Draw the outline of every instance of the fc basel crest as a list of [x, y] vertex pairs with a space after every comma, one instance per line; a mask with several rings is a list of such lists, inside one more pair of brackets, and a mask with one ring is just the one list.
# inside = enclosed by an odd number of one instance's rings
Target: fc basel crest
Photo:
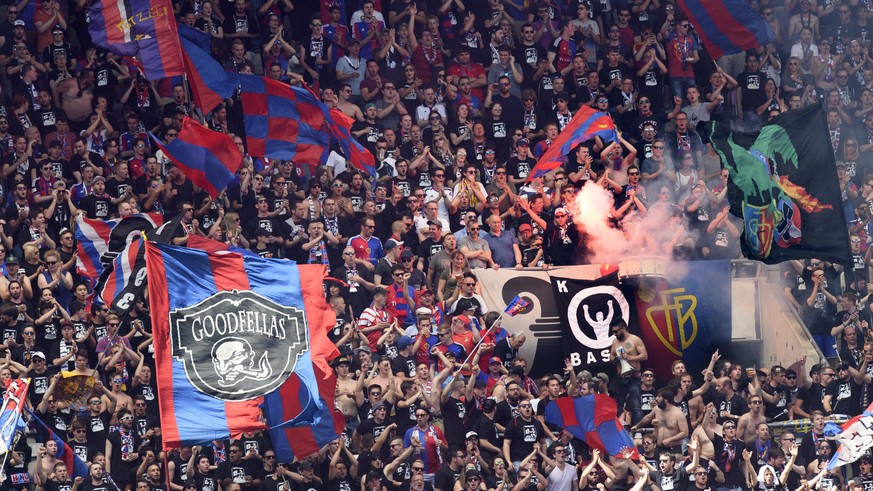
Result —
[[246, 400], [267, 394], [280, 386], [293, 373], [299, 356], [308, 350], [307, 326], [304, 312], [296, 308], [278, 304], [254, 292], [233, 290], [218, 292], [195, 305], [171, 311], [169, 315], [172, 355], [183, 362], [188, 380], [200, 391], [217, 399], [233, 401]]

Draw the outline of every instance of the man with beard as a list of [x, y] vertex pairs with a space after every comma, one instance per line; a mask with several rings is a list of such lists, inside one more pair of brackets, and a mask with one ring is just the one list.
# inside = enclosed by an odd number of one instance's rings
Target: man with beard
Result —
[[105, 454], [108, 458], [106, 472], [112, 476], [115, 482], [123, 487], [126, 483], [131, 470], [135, 468], [140, 462], [140, 458], [137, 453], [137, 449], [141, 446], [142, 439], [133, 428], [133, 416], [129, 409], [123, 408], [117, 412], [117, 418], [121, 425], [117, 430], [109, 434], [105, 444]]
[[574, 258], [577, 247], [580, 243], [580, 234], [576, 226], [570, 224], [570, 219], [567, 209], [560, 207], [555, 210], [552, 223], [548, 223], [546, 227], [544, 236], [547, 242], [547, 246], [543, 250], [548, 252], [547, 263], [557, 266], [562, 265], [570, 265], [574, 264]]
[[643, 418], [643, 414], [640, 403], [640, 378], [641, 362], [648, 360], [648, 354], [645, 346], [641, 338], [627, 332], [627, 323], [619, 317], [611, 322], [610, 329], [614, 336], [610, 353], [610, 361], [616, 364], [617, 372], [619, 376], [615, 389], [615, 397], [619, 404], [619, 411], [625, 404], [632, 417], [632, 424], [636, 424]]
[[681, 443], [690, 433], [686, 416], [674, 403], [675, 398], [681, 389], [679, 381], [675, 379], [659, 391], [656, 400], [656, 407], [636, 425], [631, 427], [632, 431], [649, 424], [653, 419], [657, 419], [660, 423], [656, 430], [658, 446], [666, 453], [682, 454]]

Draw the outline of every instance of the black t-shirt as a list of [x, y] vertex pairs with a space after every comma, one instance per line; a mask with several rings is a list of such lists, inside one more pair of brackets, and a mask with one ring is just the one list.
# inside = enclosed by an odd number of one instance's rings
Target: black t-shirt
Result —
[[[361, 436], [369, 434], [373, 436], [374, 440], [378, 438], [392, 422], [391, 418], [386, 416], [386, 418], [381, 422], [377, 422], [371, 418], [363, 422], [357, 427], [356, 432]], [[386, 412], [390, 412], [389, 408]]]
[[831, 395], [831, 406], [833, 414], [855, 415], [861, 412], [860, 404], [861, 390], [861, 386], [854, 381], [851, 377], [844, 380], [833, 380], [827, 387], [827, 394]]
[[434, 475], [434, 488], [443, 490], [444, 491], [450, 491], [454, 489], [454, 485], [460, 475], [460, 470], [456, 472], [447, 465], [445, 465]]
[[87, 479], [76, 488], [80, 491], [120, 491], [118, 487], [114, 483], [110, 482], [102, 482], [98, 484], [93, 484], [91, 480], [86, 478]]
[[401, 372], [408, 378], [415, 377], [417, 372], [416, 369], [416, 361], [414, 357], [410, 356], [397, 355], [392, 361], [391, 365], [392, 367], [392, 373], [398, 374], [397, 373]]
[[459, 399], [450, 396], [445, 403], [441, 403], [440, 407], [444, 422], [444, 434], [449, 445], [464, 446], [465, 434], [464, 421], [467, 410], [465, 403]]
[[533, 418], [529, 421], [525, 421], [520, 417], [514, 419], [506, 428], [504, 435], [504, 440], [510, 440], [510, 457], [512, 461], [519, 461], [523, 459], [532, 452], [535, 443], [545, 436], [544, 430], [540, 422]]
[[770, 404], [765, 402], [765, 415], [769, 421], [784, 421], [788, 419], [788, 406], [791, 400], [789, 392], [787, 387], [782, 385], [774, 388], [769, 383], [764, 385], [762, 388], [766, 393], [777, 397], [777, 401], [776, 404]]
[[246, 476], [250, 476], [254, 477], [255, 473], [255, 464], [251, 460], [241, 460], [238, 462], [234, 463], [229, 460], [221, 463], [216, 470], [215, 478], [220, 483], [229, 478], [230, 482], [240, 483], [243, 490], [254, 488], [245, 484], [246, 480]]

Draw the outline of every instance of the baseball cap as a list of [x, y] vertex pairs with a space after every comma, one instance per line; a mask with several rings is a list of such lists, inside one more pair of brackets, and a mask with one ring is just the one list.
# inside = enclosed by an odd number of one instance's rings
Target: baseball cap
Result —
[[489, 361], [489, 364], [493, 364], [495, 363], [502, 364], [502, 362], [501, 358], [494, 356], [495, 357], [491, 357]]
[[5, 263], [8, 264], [20, 264], [18, 259], [16, 256], [12, 255], [8, 257], [7, 256]]
[[[419, 296], [428, 295], [432, 295], [435, 293], [428, 288], [429, 287], [423, 286], [419, 292]], [[420, 312], [422, 310], [427, 311], [423, 314], [425, 315], [430, 315], [431, 313], [429, 309], [423, 308], [424, 309], [419, 309]]]
[[569, 214], [566, 208], [562, 207], [559, 207], [555, 209], [554, 214], [556, 217], [559, 213], [560, 214], [568, 215]]
[[40, 358], [44, 360], [46, 360], [46, 358], [45, 354], [41, 351], [34, 351], [32, 352], [31, 353], [31, 358]]
[[526, 232], [524, 231], [532, 232], [532, 228], [530, 224], [524, 223], [520, 225], [519, 224], [518, 231], [521, 232]]
[[364, 109], [365, 111], [371, 107], [376, 108], [376, 105], [373, 103], [367, 103], [364, 107]]
[[413, 338], [409, 336], [403, 336], [398, 340], [397, 344], [399, 349], [401, 350], [405, 349], [414, 344], [414, 338]]
[[102, 176], [95, 176], [92, 180], [92, 184], [99, 182], [101, 182], [105, 183], [106, 181], [106, 179]]
[[354, 350], [355, 355], [357, 355], [361, 352], [363, 351], [372, 354], [372, 350], [369, 346], [365, 345], [359, 347]]
[[57, 33], [64, 33], [64, 29], [58, 24], [57, 24], [53, 26], [52, 30], [52, 34]]
[[400, 258], [403, 259], [408, 258], [412, 258], [414, 257], [414, 253], [409, 249], [406, 249], [401, 253]]
[[386, 252], [393, 249], [399, 245], [403, 245], [403, 241], [399, 241], [399, 242], [393, 239], [388, 239], [385, 243], [383, 248]]
[[472, 437], [477, 437], [478, 439], [478, 433], [474, 431], [470, 431], [466, 433], [465, 438], [466, 439], [468, 439]]
[[334, 365], [337, 366], [342, 365], [340, 364], [345, 364], [349, 365], [350, 363], [350, 359], [346, 356], [341, 356], [334, 360]]
[[602, 372], [595, 374], [595, 378], [599, 379], [603, 382], [607, 384], [609, 383], [609, 376]]
[[483, 381], [485, 380], [477, 379], [474, 383], [474, 388], [486, 388], [487, 386], [487, 382]]
[[16, 27], [20, 26], [21, 27], [25, 27], [25, 23], [23, 20], [19, 19], [18, 19], [14, 21], [13, 26]]
[[530, 143], [528, 139], [524, 138], [520, 138], [520, 139], [516, 141], [516, 145], [519, 146], [526, 146]]

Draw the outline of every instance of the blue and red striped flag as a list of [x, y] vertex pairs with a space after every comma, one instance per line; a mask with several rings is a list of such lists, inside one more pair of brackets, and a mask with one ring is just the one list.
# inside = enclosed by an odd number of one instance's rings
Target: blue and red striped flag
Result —
[[339, 144], [345, 156], [352, 164], [357, 169], [364, 171], [374, 179], [377, 178], [375, 158], [372, 153], [360, 144], [351, 134], [351, 127], [354, 120], [338, 109], [330, 109], [331, 121], [328, 128], [331, 135]]
[[[324, 383], [318, 375], [331, 372], [327, 361], [338, 353], [325, 334], [335, 323], [335, 316], [325, 303], [322, 285], [326, 272], [324, 265], [298, 265], [286, 260], [268, 259], [231, 253], [213, 253], [146, 241], [149, 298], [152, 313], [163, 444], [165, 449], [237, 435], [243, 432], [315, 422], [324, 403], [318, 395]], [[267, 413], [278, 406], [280, 413], [266, 423], [258, 418], [260, 406]]]
[[18, 431], [24, 429], [26, 426], [22, 418], [22, 409], [27, 399], [27, 395], [30, 379], [11, 379], [2, 401], [2, 407], [0, 407], [0, 455], [6, 454], [8, 451], [12, 450], [15, 444], [15, 436]]
[[25, 409], [37, 424], [41, 432], [46, 436], [46, 440], [51, 439], [57, 444], [58, 450], [56, 457], [66, 465], [69, 474], [71, 478], [82, 477], [84, 478], [88, 476], [88, 468], [85, 462], [77, 456], [63, 438], [55, 433], [33, 412], [29, 409]]
[[177, 138], [164, 146], [154, 134], [152, 137], [156, 144], [175, 165], [192, 183], [206, 191], [214, 199], [235, 179], [235, 173], [242, 161], [243, 155], [228, 135], [211, 130], [185, 116]]
[[294, 160], [301, 163], [324, 163], [329, 149], [329, 135], [324, 130], [324, 125], [329, 116], [326, 106], [306, 89], [294, 88], [277, 81], [253, 75], [240, 75], [240, 88], [248, 154], [254, 157], [263, 157], [286, 160]]
[[728, 0], [716, 1], [694, 0], [678, 0], [679, 6], [694, 28], [712, 58], [717, 59], [724, 55], [734, 54], [774, 42], [775, 36], [768, 24], [745, 0]]
[[161, 225], [163, 221], [163, 216], [155, 213], [135, 214], [122, 219], [110, 220], [101, 220], [76, 217], [75, 234], [77, 245], [77, 271], [80, 275], [93, 279], [99, 278], [107, 265], [112, 263], [116, 255], [122, 251], [133, 237], [138, 235], [143, 231], [150, 230]]
[[633, 441], [617, 417], [617, 403], [612, 397], [602, 394], [577, 397], [560, 397], [547, 405], [545, 411], [545, 418], [548, 423], [558, 425], [586, 443], [591, 447], [611, 456], [619, 458], [629, 458], [638, 460], [640, 455]]
[[231, 97], [239, 87], [239, 78], [237, 74], [225, 71], [222, 67], [210, 54], [210, 39], [209, 34], [182, 24], [179, 28], [179, 38], [181, 42], [182, 52], [189, 84], [195, 104], [206, 114], [211, 111], [225, 99]]
[[516, 295], [509, 303], [504, 311], [504, 314], [510, 317], [514, 316], [525, 311], [532, 303], [531, 301], [518, 295]]
[[613, 120], [608, 114], [597, 111], [587, 106], [582, 106], [569, 123], [539, 159], [527, 179], [528, 181], [534, 178], [542, 177], [555, 170], [567, 161], [567, 156], [577, 145], [590, 140], [597, 136], [606, 142], [619, 142]]
[[170, 0], [98, 0], [90, 7], [88, 29], [94, 43], [116, 54], [130, 56], [139, 55], [147, 80], [158, 80], [183, 74], [184, 68], [174, 10]]

